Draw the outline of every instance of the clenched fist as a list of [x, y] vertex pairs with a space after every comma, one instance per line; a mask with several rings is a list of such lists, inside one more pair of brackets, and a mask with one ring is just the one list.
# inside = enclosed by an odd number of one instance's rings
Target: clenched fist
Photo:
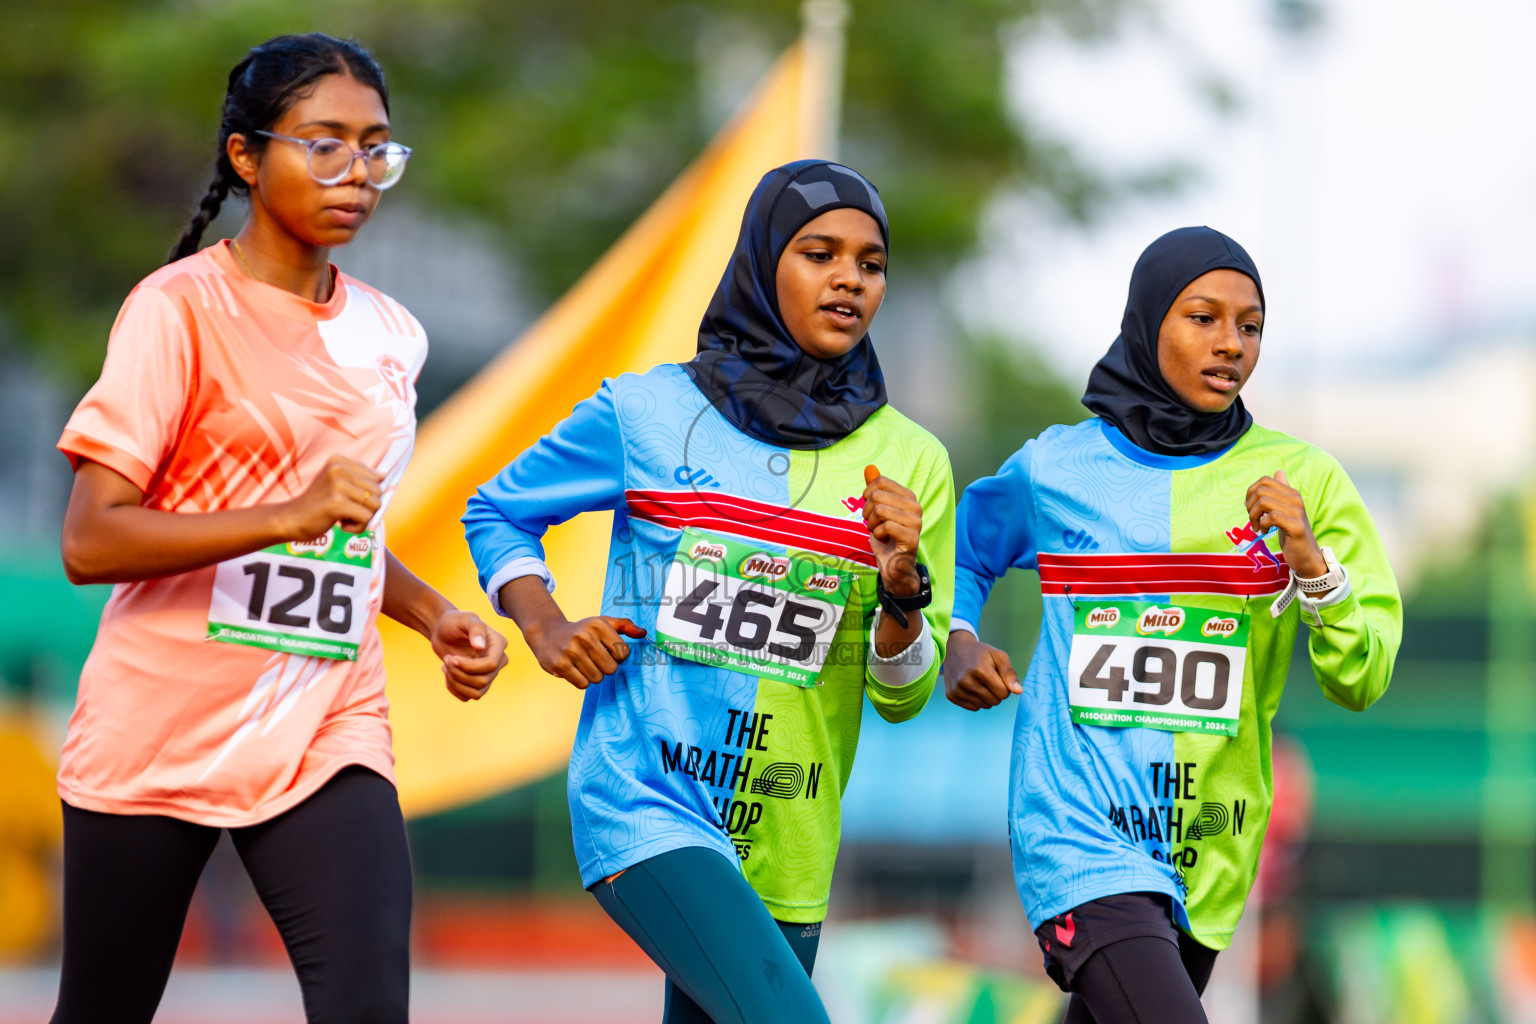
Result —
[[356, 534], [364, 532], [380, 507], [382, 494], [382, 477], [370, 467], [347, 457], [336, 455], [329, 459], [316, 477], [300, 496], [278, 506], [284, 535], [291, 541], [307, 541], [327, 533], [333, 525], [340, 525], [345, 532]]
[[505, 637], [471, 612], [453, 610], [445, 613], [437, 620], [430, 639], [434, 652], [441, 658], [447, 689], [461, 701], [477, 700], [486, 693], [499, 672], [507, 663]]
[[876, 466], [865, 467], [866, 486], [863, 495], [863, 517], [871, 538], [871, 547], [877, 559], [880, 575], [888, 592], [896, 597], [909, 597], [921, 591], [921, 579], [916, 568], [916, 559], [922, 524], [922, 508], [912, 490], [880, 474]]
[[1283, 470], [1279, 470], [1272, 476], [1265, 476], [1249, 487], [1245, 500], [1250, 522], [1260, 535], [1272, 527], [1278, 528], [1282, 541], [1282, 556], [1292, 571], [1302, 578], [1316, 578], [1328, 573], [1327, 563], [1312, 530], [1303, 499], [1299, 491], [1290, 485]]
[[603, 678], [616, 672], [619, 664], [629, 656], [631, 650], [623, 637], [641, 639], [647, 635], [645, 630], [626, 618], [597, 615], [571, 622], [562, 617], [546, 619], [526, 630], [524, 635], [541, 668], [549, 674], [565, 679], [578, 689], [601, 682]]
[[946, 697], [953, 703], [965, 709], [974, 711], [994, 707], [1013, 694], [1022, 694], [1022, 686], [1006, 652], [982, 642], [967, 629], [950, 632], [949, 643], [943, 667]]

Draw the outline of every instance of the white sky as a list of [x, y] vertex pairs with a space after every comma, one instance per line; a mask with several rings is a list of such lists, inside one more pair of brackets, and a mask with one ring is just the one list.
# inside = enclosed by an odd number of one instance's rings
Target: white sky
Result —
[[[1087, 48], [1055, 38], [1033, 39], [1016, 50], [1012, 93], [1036, 129], [1073, 144], [1094, 164], [1126, 175], [1170, 160], [1193, 166], [1200, 174], [1174, 198], [1131, 201], [1086, 231], [1053, 221], [1034, 203], [1002, 201], [991, 218], [987, 248], [956, 280], [956, 297], [975, 328], [993, 327], [1034, 342], [1075, 385], [1116, 334], [1131, 266], [1142, 248], [1165, 229], [1203, 222], [1235, 236], [1253, 255], [1265, 279], [1269, 318], [1257, 397], [1303, 381], [1306, 375], [1405, 365], [1453, 342], [1533, 320], [1536, 293], [1536, 4], [1528, 0], [1323, 0], [1324, 22], [1300, 40], [1275, 27], [1270, 0], [1159, 0], [1156, 17], [1135, 19], [1112, 42]], [[1202, 82], [1222, 80], [1238, 96], [1238, 110], [1222, 116], [1202, 94]]]

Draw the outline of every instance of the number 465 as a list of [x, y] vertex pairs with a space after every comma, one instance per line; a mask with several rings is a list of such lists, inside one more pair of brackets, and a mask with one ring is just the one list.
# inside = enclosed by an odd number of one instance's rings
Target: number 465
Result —
[[[778, 601], [770, 594], [744, 587], [738, 590], [727, 617], [718, 603], [706, 603], [708, 598], [720, 586], [717, 581], [707, 580], [698, 584], [676, 607], [676, 618], [699, 625], [701, 640], [712, 640], [723, 625], [726, 641], [747, 652], [767, 648], [770, 654], [793, 661], [806, 661], [816, 649], [817, 633], [801, 619], [821, 620], [822, 608], [786, 599], [777, 623], [753, 607], [773, 607]], [[796, 639], [795, 645], [768, 641], [774, 629]]]

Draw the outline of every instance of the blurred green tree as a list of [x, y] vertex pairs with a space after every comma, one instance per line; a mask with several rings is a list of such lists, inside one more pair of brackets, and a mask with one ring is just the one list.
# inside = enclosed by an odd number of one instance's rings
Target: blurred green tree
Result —
[[[130, 287], [162, 261], [210, 175], [217, 117], [228, 69], [252, 45], [274, 34], [316, 29], [356, 37], [374, 49], [390, 77], [397, 135], [417, 149], [407, 192], [414, 204], [483, 222], [505, 240], [539, 298], [552, 298], [572, 282], [699, 150], [729, 104], [732, 74], [750, 84], [752, 53], [768, 59], [799, 32], [798, 0], [337, 0], [322, 6], [291, 0], [139, 0], [72, 0], [0, 6], [0, 343], [27, 348], [74, 387], [95, 376], [112, 316]], [[1125, 0], [854, 0], [848, 36], [843, 132], [846, 156], [878, 182], [899, 219], [904, 262], [941, 271], [972, 244], [985, 203], [1003, 183], [1048, 195], [1069, 217], [1084, 218], [1115, 190], [1062, 148], [1037, 138], [1007, 105], [1005, 48], [1009, 40], [1054, 23], [1082, 36], [1109, 31]]]

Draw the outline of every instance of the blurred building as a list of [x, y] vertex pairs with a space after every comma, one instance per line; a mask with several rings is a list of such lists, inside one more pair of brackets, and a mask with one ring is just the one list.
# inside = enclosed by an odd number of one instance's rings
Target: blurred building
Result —
[[1536, 331], [1510, 329], [1457, 338], [1454, 343], [1395, 363], [1364, 359], [1288, 387], [1270, 387], [1258, 376], [1252, 407], [1265, 424], [1315, 442], [1338, 458], [1350, 474], [1376, 519], [1401, 582], [1408, 588], [1426, 565], [1462, 557], [1494, 498], [1527, 490], [1536, 470]]

